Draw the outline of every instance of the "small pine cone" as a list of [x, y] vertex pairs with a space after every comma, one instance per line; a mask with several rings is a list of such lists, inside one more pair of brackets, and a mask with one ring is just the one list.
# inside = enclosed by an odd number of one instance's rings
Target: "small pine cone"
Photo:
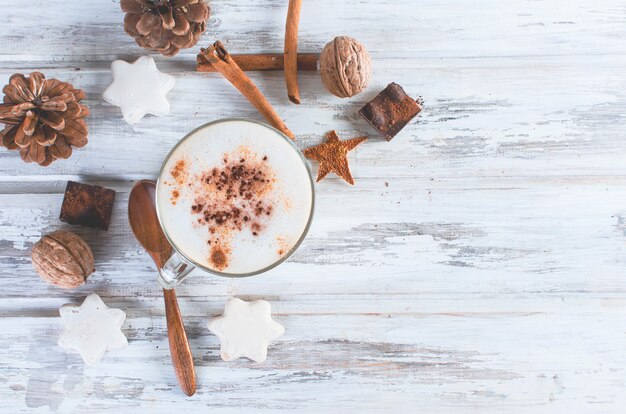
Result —
[[26, 163], [35, 162], [42, 166], [47, 166], [57, 159], [68, 159], [72, 153], [72, 147], [84, 147], [87, 143], [88, 129], [84, 118], [90, 114], [88, 108], [79, 102], [85, 98], [84, 91], [74, 88], [71, 84], [54, 79], [46, 79], [42, 73], [34, 72], [27, 77], [21, 74], [15, 74], [10, 77], [9, 83], [2, 90], [5, 95], [0, 106], [0, 123], [7, 124], [0, 134], [1, 144], [10, 150], [19, 150], [22, 158]]
[[195, 45], [206, 28], [206, 22], [210, 15], [210, 8], [204, 0], [120, 0], [121, 9], [125, 12], [124, 27], [126, 32], [135, 39], [136, 43], [143, 48], [152, 51], [156, 51], [166, 56], [173, 56], [181, 49], [189, 48]]

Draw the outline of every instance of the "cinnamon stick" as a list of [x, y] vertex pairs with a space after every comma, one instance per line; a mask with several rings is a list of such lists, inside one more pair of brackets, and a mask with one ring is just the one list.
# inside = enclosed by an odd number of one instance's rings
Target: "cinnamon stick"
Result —
[[296, 136], [291, 132], [261, 92], [235, 62], [220, 41], [217, 41], [207, 49], [201, 49], [201, 53], [198, 56], [198, 63], [207, 62], [211, 64], [218, 71], [237, 89], [246, 97], [249, 101], [266, 119], [270, 124], [292, 139]]
[[[284, 54], [280, 53], [266, 53], [264, 54], [230, 54], [231, 57], [243, 71], [284, 70]], [[297, 67], [298, 71], [317, 71], [320, 53], [297, 53]], [[197, 63], [197, 70], [201, 72], [213, 72], [217, 71], [213, 65], [205, 61]]]
[[300, 96], [298, 84], [297, 63], [298, 30], [302, 0], [289, 0], [288, 12], [286, 22], [284, 46], [284, 73], [288, 94], [289, 100], [296, 104], [300, 104]]

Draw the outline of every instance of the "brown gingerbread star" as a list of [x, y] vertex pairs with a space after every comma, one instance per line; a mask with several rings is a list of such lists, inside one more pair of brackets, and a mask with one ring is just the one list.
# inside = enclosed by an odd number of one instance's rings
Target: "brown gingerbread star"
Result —
[[344, 141], [340, 141], [335, 131], [333, 130], [326, 135], [326, 142], [306, 149], [303, 152], [306, 157], [320, 162], [318, 173], [317, 181], [322, 180], [330, 171], [334, 172], [350, 184], [354, 186], [354, 181], [351, 174], [347, 158], [347, 153], [368, 138], [360, 137]]

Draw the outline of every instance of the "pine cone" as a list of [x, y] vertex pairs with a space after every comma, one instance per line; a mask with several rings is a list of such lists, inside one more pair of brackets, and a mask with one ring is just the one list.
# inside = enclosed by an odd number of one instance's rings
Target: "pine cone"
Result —
[[71, 84], [54, 79], [46, 79], [42, 73], [34, 72], [27, 77], [21, 74], [15, 74], [10, 77], [9, 83], [2, 90], [5, 95], [0, 108], [0, 123], [7, 124], [0, 134], [1, 144], [11, 150], [19, 150], [22, 158], [26, 163], [35, 162], [42, 166], [49, 166], [56, 158], [68, 159], [72, 153], [72, 146], [82, 147], [87, 144], [88, 130], [84, 118], [90, 114], [87, 107], [79, 103], [85, 96], [84, 91], [74, 88]]
[[124, 20], [124, 27], [126, 32], [133, 37], [138, 45], [148, 50], [157, 51], [166, 56], [174, 56], [180, 49], [189, 48], [195, 45], [206, 28], [206, 23], [210, 14], [210, 9], [204, 0], [121, 0], [121, 9], [127, 13]]

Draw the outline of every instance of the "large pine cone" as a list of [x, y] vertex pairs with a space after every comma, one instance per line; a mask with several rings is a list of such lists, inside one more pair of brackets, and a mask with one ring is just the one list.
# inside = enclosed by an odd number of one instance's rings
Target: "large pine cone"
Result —
[[84, 118], [90, 114], [87, 107], [79, 103], [85, 96], [84, 91], [74, 88], [71, 84], [54, 79], [46, 79], [42, 73], [34, 72], [27, 77], [21, 74], [12, 75], [7, 85], [2, 90], [5, 95], [0, 108], [0, 123], [7, 124], [0, 134], [1, 144], [11, 150], [19, 150], [22, 158], [25, 162], [35, 162], [42, 166], [48, 166], [56, 159], [68, 159], [72, 153], [72, 146], [82, 147], [87, 144], [88, 130]]
[[210, 14], [210, 9], [204, 0], [121, 0], [121, 9], [127, 13], [124, 20], [124, 27], [126, 32], [135, 38], [136, 43], [147, 50], [156, 51], [166, 56], [174, 56], [180, 49], [189, 48], [195, 45], [206, 28], [206, 23]]

